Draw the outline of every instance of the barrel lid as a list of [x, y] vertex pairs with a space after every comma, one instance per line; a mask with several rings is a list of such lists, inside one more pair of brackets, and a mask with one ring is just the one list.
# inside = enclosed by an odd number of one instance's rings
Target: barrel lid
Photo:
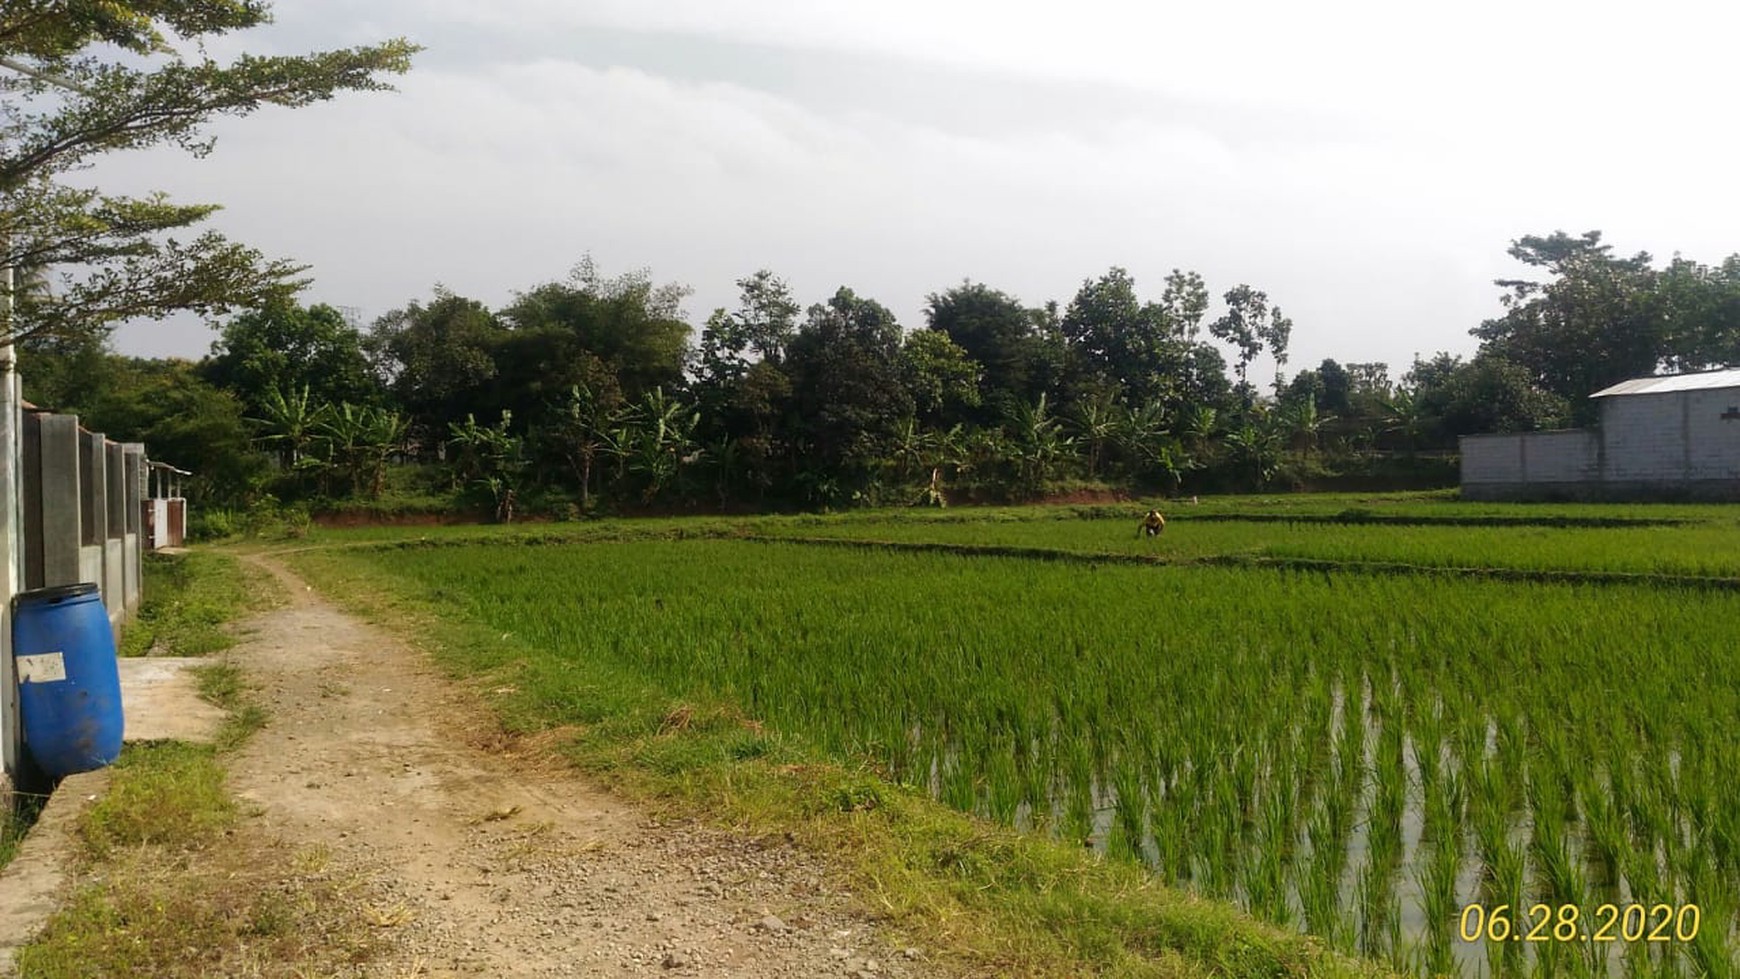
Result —
[[100, 590], [97, 583], [85, 582], [25, 591], [17, 595], [15, 601], [17, 605], [54, 603], [68, 599], [96, 593]]

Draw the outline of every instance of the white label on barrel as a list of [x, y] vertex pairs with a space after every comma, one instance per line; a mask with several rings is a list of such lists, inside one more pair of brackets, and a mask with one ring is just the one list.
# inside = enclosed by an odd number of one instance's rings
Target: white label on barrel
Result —
[[63, 652], [52, 652], [41, 654], [20, 656], [16, 658], [19, 683], [64, 681], [67, 677]]

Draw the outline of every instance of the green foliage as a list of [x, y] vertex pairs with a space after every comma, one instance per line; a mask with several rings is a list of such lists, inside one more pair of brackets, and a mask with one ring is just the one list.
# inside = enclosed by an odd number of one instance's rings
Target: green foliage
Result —
[[114, 767], [114, 777], [107, 792], [84, 810], [78, 830], [89, 854], [101, 859], [117, 848], [144, 844], [189, 849], [209, 846], [234, 819], [235, 807], [224, 790], [224, 772], [211, 747], [171, 741], [130, 746]]
[[929, 330], [943, 334], [964, 353], [967, 362], [979, 365], [977, 404], [985, 408], [951, 420], [989, 422], [996, 420], [996, 412], [1015, 403], [1032, 401], [1045, 391], [1058, 366], [1047, 362], [1053, 358], [1040, 319], [1013, 297], [980, 284], [966, 282], [958, 287], [928, 296], [926, 313]]
[[828, 303], [811, 306], [804, 326], [788, 347], [785, 366], [792, 379], [792, 405], [798, 417], [797, 436], [807, 463], [828, 473], [832, 479], [859, 480], [879, 454], [879, 443], [893, 433], [900, 420], [914, 413], [910, 396], [900, 382], [900, 328], [892, 313], [875, 301], [861, 298], [843, 286]]
[[469, 414], [463, 424], [450, 424], [449, 451], [453, 454], [455, 475], [462, 485], [481, 490], [487, 497], [499, 522], [511, 522], [519, 477], [524, 467], [521, 439], [510, 434], [511, 414], [504, 411], [496, 426], [479, 426]]
[[185, 361], [132, 359], [110, 355], [104, 359], [102, 386], [82, 393], [89, 401], [50, 405], [56, 410], [78, 414], [84, 428], [106, 434], [111, 440], [145, 442], [152, 457], [194, 472], [186, 488], [192, 499], [211, 504], [243, 502], [257, 492], [266, 478], [266, 461], [254, 448], [241, 403], [233, 395], [217, 389], [201, 379], [195, 366]]
[[121, 629], [118, 645], [120, 656], [139, 656], [151, 651], [170, 656], [202, 656], [232, 647], [236, 640], [223, 626], [242, 611], [260, 604], [263, 587], [256, 572], [247, 572], [233, 557], [204, 550], [174, 555], [151, 551], [143, 555], [143, 601], [136, 617]]
[[788, 285], [771, 271], [764, 269], [737, 281], [740, 292], [740, 303], [737, 311], [716, 310], [703, 330], [699, 358], [700, 375], [703, 385], [728, 386], [740, 380], [753, 363], [779, 365], [787, 345], [795, 334], [801, 307], [792, 296]]
[[[513, 343], [531, 335], [556, 335], [601, 364], [605, 373], [614, 378], [626, 399], [636, 400], [655, 388], [672, 385], [680, 380], [688, 348], [689, 327], [681, 320], [680, 306], [689, 289], [675, 285], [654, 286], [649, 271], [641, 270], [613, 278], [604, 278], [589, 256], [576, 266], [567, 282], [544, 284], [519, 295], [501, 314], [514, 332], [495, 359], [504, 394], [522, 389], [527, 397], [541, 400], [558, 395], [586, 377], [580, 376], [547, 378], [547, 372], [564, 358], [529, 361], [539, 368], [528, 375], [524, 356], [511, 356]], [[528, 406], [502, 401], [501, 408], [527, 410]]]
[[966, 412], [980, 404], [980, 368], [969, 357], [965, 350], [951, 341], [946, 334], [931, 330], [920, 330], [909, 334], [901, 346], [900, 357], [901, 377], [919, 418], [929, 424], [941, 424], [945, 419], [965, 417]]
[[[1159, 542], [1134, 540], [1135, 506], [1119, 519], [927, 517], [780, 521], [794, 533], [832, 528], [879, 540], [904, 531], [974, 540], [1005, 533], [1042, 545], [1019, 559], [970, 548], [902, 551], [736, 541], [640, 541], [527, 551], [522, 544], [334, 555], [330, 560], [469, 602], [441, 604], [490, 637], [536, 629], [537, 643], [491, 653], [499, 662], [528, 657], [512, 710], [541, 724], [600, 724], [585, 756], [623, 758], [606, 745], [628, 733], [625, 708], [641, 731], [631, 755], [661, 778], [691, 783], [715, 766], [759, 757], [760, 738], [734, 737], [713, 750], [649, 742], [672, 715], [637, 704], [635, 689], [759, 725], [774, 744], [815, 744], [847, 771], [869, 764], [989, 820], [1022, 821], [1079, 849], [1082, 842], [1198, 892], [1240, 902], [1264, 918], [1308, 927], [1341, 949], [1436, 973], [1456, 917], [1412, 911], [1495, 903], [1503, 880], [1522, 880], [1529, 900], [1570, 901], [1598, 853], [1561, 846], [1589, 811], [1634, 813], [1625, 833], [1605, 835], [1622, 878], [1612, 893], [1672, 902], [1695, 886], [1721, 918], [1701, 956], [1726, 957], [1740, 866], [1710, 845], [1740, 814], [1711, 791], [1740, 775], [1740, 758], [1718, 734], [1740, 719], [1740, 690], [1709, 668], [1736, 640], [1733, 590], [1690, 592], [1659, 581], [1592, 578], [1575, 584], [1362, 572], [1400, 545], [1456, 565], [1489, 553], [1534, 569], [1553, 553], [1605, 569], [1660, 533], [1659, 556], [1731, 552], [1734, 524], [1707, 507], [1685, 526], [1552, 527], [1573, 514], [1428, 504], [1394, 514], [1423, 524], [1384, 526], [1385, 508], [1346, 511], [1316, 521], [1200, 523], [1181, 512]], [[1285, 572], [1251, 567], [1157, 567], [1105, 558], [1168, 552], [1224, 530], [1242, 535], [1209, 541], [1222, 554], [1334, 541], [1353, 562]], [[970, 880], [1018, 904], [1028, 885], [1015, 857], [984, 841], [935, 849], [932, 873]], [[900, 809], [903, 796], [853, 778], [828, 781], [804, 813]], [[1477, 836], [1528, 841], [1514, 876], [1505, 852], [1444, 843]], [[792, 578], [807, 583], [801, 604], [773, 597]], [[1434, 517], [1505, 521], [1509, 526], [1435, 526]], [[1050, 539], [1072, 541], [1079, 557], [1044, 553]], [[1654, 762], [1668, 752], [1678, 759], [1676, 777]], [[1658, 950], [1685, 967], [1684, 947]]]
[[1596, 415], [1587, 395], [1619, 381], [1652, 374], [1663, 364], [1680, 371], [1735, 364], [1740, 342], [1740, 255], [1712, 268], [1676, 256], [1666, 269], [1656, 269], [1649, 253], [1616, 258], [1598, 230], [1574, 237], [1560, 231], [1548, 236], [1525, 236], [1512, 243], [1510, 256], [1549, 277], [1544, 282], [1530, 279], [1500, 280], [1506, 313], [1470, 331], [1483, 342], [1480, 351], [1518, 364], [1532, 383], [1566, 400], [1577, 420], [1588, 421]]
[[160, 317], [181, 310], [211, 313], [281, 301], [301, 283], [294, 278], [303, 270], [207, 231], [188, 241], [166, 236], [206, 219], [214, 205], [176, 205], [160, 195], [129, 199], [61, 184], [60, 179], [108, 153], [175, 144], [200, 156], [212, 145], [199, 131], [218, 116], [245, 116], [266, 105], [302, 107], [344, 91], [387, 88], [379, 76], [405, 72], [416, 47], [402, 41], [296, 57], [243, 55], [227, 65], [203, 56], [206, 44], [269, 20], [268, 4], [215, 0], [82, 4], [32, 2], [0, 9], [0, 137], [0, 221], [9, 231], [0, 244], [0, 267], [62, 270], [55, 290], [22, 293], [9, 322], [0, 325], [5, 338], [95, 331], [124, 319]]
[[447, 434], [448, 426], [465, 418], [489, 400], [490, 386], [499, 373], [493, 353], [506, 334], [494, 314], [480, 303], [437, 287], [433, 301], [426, 306], [414, 301], [377, 319], [363, 344], [387, 382], [394, 400], [410, 413], [426, 437], [437, 440]]
[[331, 306], [319, 305], [307, 308], [287, 301], [240, 314], [221, 327], [219, 340], [213, 344], [212, 356], [201, 364], [201, 373], [208, 381], [239, 396], [252, 414], [266, 414], [289, 397], [298, 398], [305, 413], [308, 405], [321, 406], [343, 403], [372, 404], [381, 398], [380, 386], [362, 349], [360, 335]]
[[1428, 434], [1434, 444], [1450, 448], [1459, 434], [1530, 431], [1560, 427], [1572, 417], [1572, 408], [1563, 397], [1539, 387], [1526, 368], [1495, 353], [1483, 352], [1467, 363], [1442, 355], [1431, 365], [1418, 364], [1409, 376], [1415, 386], [1383, 403], [1385, 428], [1400, 434], [1410, 449]]

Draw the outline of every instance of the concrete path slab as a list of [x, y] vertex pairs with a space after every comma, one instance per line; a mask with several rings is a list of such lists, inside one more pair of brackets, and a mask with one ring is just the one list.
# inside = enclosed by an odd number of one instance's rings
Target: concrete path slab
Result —
[[119, 659], [125, 741], [172, 740], [211, 742], [226, 715], [225, 711], [201, 699], [197, 692], [197, 681], [190, 668], [213, 663], [209, 658], [127, 657]]
[[0, 875], [0, 976], [12, 976], [15, 949], [33, 939], [65, 896], [69, 857], [77, 843], [74, 838], [79, 815], [85, 806], [108, 788], [109, 772], [105, 769], [64, 778], [47, 802], [38, 819], [21, 843], [17, 854]]

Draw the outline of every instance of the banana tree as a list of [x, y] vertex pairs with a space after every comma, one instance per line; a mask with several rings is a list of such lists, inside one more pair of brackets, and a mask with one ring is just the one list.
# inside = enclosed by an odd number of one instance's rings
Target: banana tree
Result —
[[1329, 423], [1335, 420], [1336, 416], [1318, 411], [1315, 398], [1308, 397], [1292, 403], [1283, 410], [1283, 422], [1291, 432], [1295, 441], [1308, 457], [1315, 452], [1322, 429]]
[[324, 441], [332, 466], [349, 477], [352, 495], [361, 495], [363, 475], [368, 463], [370, 430], [372, 422], [369, 416], [371, 409], [345, 403], [326, 412], [319, 422], [318, 430]]
[[1098, 397], [1080, 404], [1070, 419], [1078, 438], [1087, 444], [1087, 478], [1092, 479], [1096, 478], [1106, 445], [1112, 441], [1117, 431], [1120, 413], [1117, 404], [1108, 397]]
[[1018, 476], [1023, 490], [1036, 493], [1074, 446], [1074, 438], [1064, 434], [1062, 424], [1050, 414], [1046, 395], [1042, 393], [1034, 404], [1017, 403], [1009, 416], [1008, 425], [1011, 446], [1018, 466]]
[[513, 500], [520, 472], [524, 467], [521, 438], [510, 434], [512, 413], [504, 409], [496, 426], [479, 426], [473, 415], [467, 415], [464, 423], [450, 423], [450, 456], [454, 463], [456, 477], [466, 485], [483, 489], [489, 496], [499, 519], [510, 520]]
[[695, 450], [694, 432], [700, 421], [699, 413], [690, 406], [667, 396], [661, 387], [654, 387], [636, 407], [626, 446], [626, 462], [628, 471], [641, 477], [643, 500], [650, 502], [678, 481]]
[[294, 468], [320, 437], [322, 423], [329, 409], [311, 404], [309, 387], [305, 385], [299, 390], [282, 390], [274, 388], [267, 391], [262, 400], [262, 417], [247, 419], [262, 433], [256, 440], [274, 446], [285, 468]]
[[599, 458], [609, 455], [614, 442], [612, 431], [620, 420], [619, 397], [605, 397], [588, 384], [580, 383], [572, 386], [567, 397], [560, 406], [549, 432], [572, 467], [580, 486], [582, 510], [589, 509], [595, 464]]
[[370, 471], [370, 498], [378, 499], [383, 492], [387, 460], [395, 452], [403, 448], [410, 425], [409, 419], [397, 411], [381, 408], [369, 408], [365, 414], [365, 429], [363, 435], [364, 458]]

